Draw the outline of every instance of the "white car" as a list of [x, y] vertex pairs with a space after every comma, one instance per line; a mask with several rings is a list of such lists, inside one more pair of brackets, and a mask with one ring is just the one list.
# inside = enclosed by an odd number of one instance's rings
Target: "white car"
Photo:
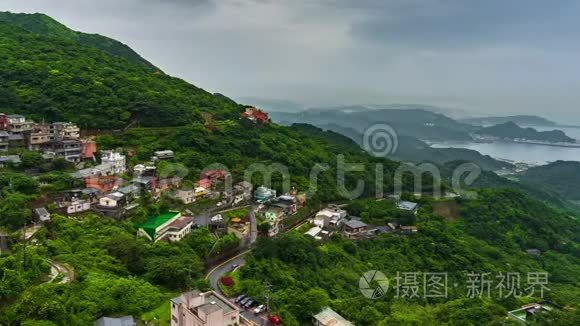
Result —
[[264, 305], [260, 305], [254, 309], [254, 313], [257, 314], [259, 314], [263, 312], [265, 308], [265, 306]]

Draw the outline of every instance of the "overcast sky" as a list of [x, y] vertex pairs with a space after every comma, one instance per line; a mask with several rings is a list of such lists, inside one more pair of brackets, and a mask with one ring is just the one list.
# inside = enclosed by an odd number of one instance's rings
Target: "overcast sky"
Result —
[[491, 114], [537, 113], [562, 122], [580, 122], [580, 1], [570, 0], [545, 1], [539, 0], [245, 0], [0, 0], [0, 10], [19, 12], [44, 12], [74, 29], [106, 35], [128, 44], [147, 59], [168, 73], [185, 79], [212, 92], [220, 92], [234, 98], [257, 97], [290, 100], [311, 105], [415, 103], [438, 105]]

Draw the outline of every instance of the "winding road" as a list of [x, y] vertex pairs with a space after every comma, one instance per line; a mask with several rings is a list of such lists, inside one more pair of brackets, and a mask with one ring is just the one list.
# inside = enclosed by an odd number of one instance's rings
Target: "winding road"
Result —
[[46, 260], [49, 264], [51, 268], [51, 278], [48, 282], [54, 282], [59, 275], [63, 275], [63, 278], [57, 283], [62, 284], [64, 284], [72, 282], [75, 278], [73, 270], [67, 266], [51, 259]]
[[[219, 287], [220, 278], [233, 270], [233, 265], [240, 266], [245, 265], [245, 258], [251, 251], [251, 247], [257, 239], [257, 222], [255, 216], [255, 212], [259, 206], [256, 205], [252, 205], [249, 214], [251, 227], [250, 228], [250, 233], [249, 244], [246, 245], [248, 249], [231, 258], [230, 258], [216, 266], [207, 273], [206, 278], [209, 282], [212, 288], [217, 292], [223, 295], [223, 294]], [[269, 322], [264, 318], [258, 315], [256, 315], [251, 311], [240, 309], [241, 310], [240, 314], [246, 319], [258, 325], [269, 325]], [[306, 220], [290, 228], [287, 232], [298, 228], [307, 222]]]

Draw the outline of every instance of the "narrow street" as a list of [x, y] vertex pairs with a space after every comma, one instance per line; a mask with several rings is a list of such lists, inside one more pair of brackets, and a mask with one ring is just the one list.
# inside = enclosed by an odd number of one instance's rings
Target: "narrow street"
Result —
[[[251, 247], [257, 239], [257, 222], [255, 212], [258, 206], [255, 204], [251, 205], [249, 214], [251, 227], [250, 236], [248, 240], [249, 242], [247, 250], [221, 263], [208, 272], [205, 279], [208, 280], [213, 290], [223, 295], [223, 294], [219, 287], [219, 281], [222, 276], [233, 270], [233, 265], [242, 266], [245, 264], [245, 256], [251, 253]], [[259, 325], [269, 325], [268, 321], [263, 315], [257, 315], [253, 313], [253, 309], [245, 309], [240, 307], [240, 314], [245, 318]], [[297, 229], [305, 223], [307, 219], [315, 213], [311, 214], [303, 221], [286, 231], [287, 232]], [[228, 298], [233, 302], [236, 298]]]

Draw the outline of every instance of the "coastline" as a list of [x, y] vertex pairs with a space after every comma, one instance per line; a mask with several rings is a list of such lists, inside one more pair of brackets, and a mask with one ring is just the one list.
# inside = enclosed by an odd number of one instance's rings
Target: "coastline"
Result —
[[571, 148], [580, 148], [580, 143], [569, 143], [561, 142], [563, 143], [552, 142], [548, 142], [529, 140], [512, 140], [505, 139], [501, 140], [494, 140], [490, 143], [497, 142], [523, 144], [539, 145], [546, 146], [560, 147]]

